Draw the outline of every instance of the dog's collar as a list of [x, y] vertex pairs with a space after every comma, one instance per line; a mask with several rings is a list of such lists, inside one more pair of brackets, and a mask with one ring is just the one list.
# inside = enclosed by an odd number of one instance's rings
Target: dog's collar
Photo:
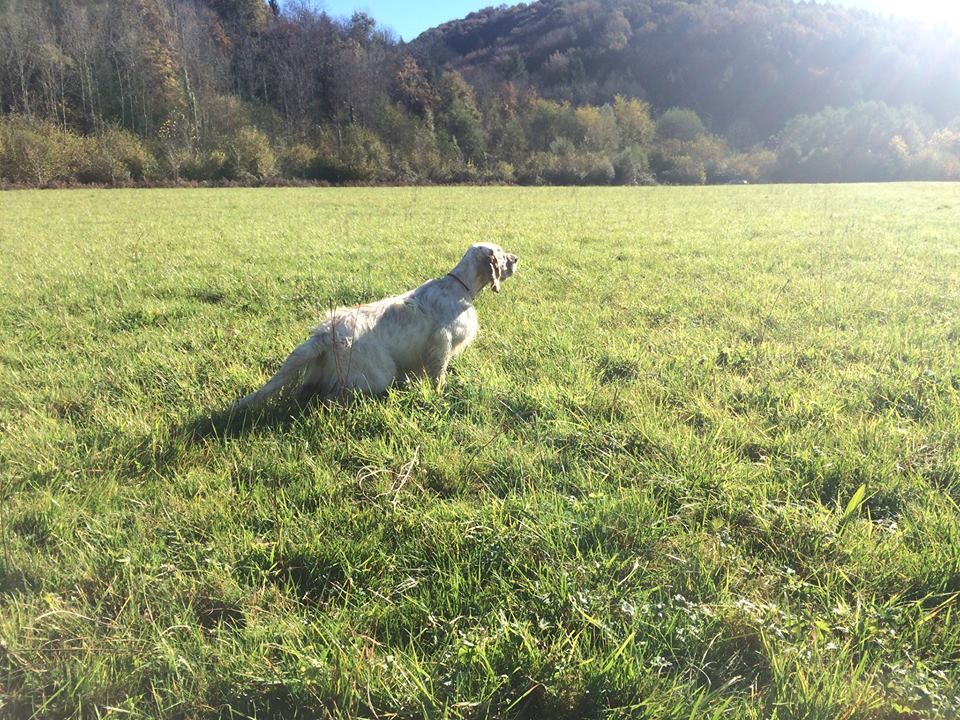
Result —
[[451, 272], [446, 274], [455, 280], [470, 293], [473, 291], [458, 277], [453, 273]]

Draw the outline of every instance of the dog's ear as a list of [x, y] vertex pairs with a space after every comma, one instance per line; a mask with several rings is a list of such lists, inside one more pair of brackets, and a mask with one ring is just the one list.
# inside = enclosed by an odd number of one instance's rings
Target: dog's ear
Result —
[[490, 269], [491, 279], [491, 289], [496, 293], [500, 293], [500, 282], [502, 272], [499, 260], [495, 251], [491, 250], [488, 260]]

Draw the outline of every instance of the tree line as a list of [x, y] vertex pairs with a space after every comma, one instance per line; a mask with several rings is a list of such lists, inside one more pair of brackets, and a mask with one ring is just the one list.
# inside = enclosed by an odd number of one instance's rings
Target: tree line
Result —
[[[757, 103], [758, 89], [746, 87], [758, 73], [768, 81], [760, 96], [778, 97], [780, 85], [815, 65], [798, 40], [778, 50], [770, 41], [789, 19], [794, 34], [816, 50], [812, 35], [848, 37], [850, 18], [828, 7], [798, 5], [796, 18], [780, 0], [708, 2], [543, 0], [532, 5], [487, 10], [403, 43], [362, 12], [340, 20], [305, 4], [258, 0], [0, 0], [0, 180], [15, 184], [318, 181], [337, 183], [503, 182], [529, 184], [614, 184], [925, 179], [960, 179], [960, 96], [946, 87], [931, 101], [896, 77], [896, 91], [838, 93], [853, 82], [838, 47], [817, 61], [827, 89], [769, 109]], [[698, 66], [710, 78], [721, 71], [726, 93], [694, 72]], [[766, 7], [766, 29], [746, 10]], [[863, 60], [876, 36], [855, 42]]]

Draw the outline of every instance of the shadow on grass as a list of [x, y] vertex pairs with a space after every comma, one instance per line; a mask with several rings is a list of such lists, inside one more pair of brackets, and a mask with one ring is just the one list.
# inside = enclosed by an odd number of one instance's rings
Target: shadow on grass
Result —
[[[210, 441], [221, 441], [275, 433], [295, 432], [304, 419], [316, 414], [331, 413], [338, 416], [337, 425], [340, 432], [354, 439], [384, 436], [390, 432], [389, 413], [383, 412], [391, 401], [387, 394], [371, 396], [358, 393], [344, 398], [329, 399], [317, 396], [304, 400], [289, 398], [257, 408], [245, 409], [228, 408], [200, 414], [181, 421], [174, 421], [142, 437], [126, 456], [129, 469], [133, 474], [140, 474], [146, 469], [161, 471], [176, 464], [191, 447]], [[401, 412], [417, 415], [441, 412], [448, 416], [466, 416], [475, 408], [476, 398], [452, 382], [439, 404], [436, 398], [425, 398], [415, 391], [403, 394], [400, 401]]]
[[227, 409], [196, 417], [184, 423], [177, 429], [176, 434], [188, 443], [192, 443], [208, 438], [239, 438], [261, 431], [276, 429], [288, 429], [304, 416], [318, 407], [319, 403], [311, 402], [305, 404], [287, 403], [267, 408], [244, 410]]
[[231, 438], [242, 438], [256, 433], [290, 429], [319, 403], [309, 403], [305, 405], [288, 404], [264, 409], [244, 411], [227, 409], [199, 415], [181, 422], [173, 422], [142, 437], [132, 449], [126, 460], [130, 473], [138, 474], [147, 469], [160, 471], [175, 464], [188, 448], [209, 439], [220, 440]]

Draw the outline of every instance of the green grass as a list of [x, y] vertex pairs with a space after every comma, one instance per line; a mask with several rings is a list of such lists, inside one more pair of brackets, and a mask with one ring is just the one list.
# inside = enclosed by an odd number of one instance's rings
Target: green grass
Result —
[[[0, 196], [0, 717], [661, 718], [955, 718], [960, 709], [960, 192], [956, 185], [611, 189], [328, 189], [17, 192]], [[264, 381], [328, 308], [403, 291], [448, 270], [470, 242], [494, 239], [522, 258], [518, 276], [477, 302], [482, 336], [454, 365], [442, 396], [423, 383], [342, 408], [231, 422], [205, 420]]]

